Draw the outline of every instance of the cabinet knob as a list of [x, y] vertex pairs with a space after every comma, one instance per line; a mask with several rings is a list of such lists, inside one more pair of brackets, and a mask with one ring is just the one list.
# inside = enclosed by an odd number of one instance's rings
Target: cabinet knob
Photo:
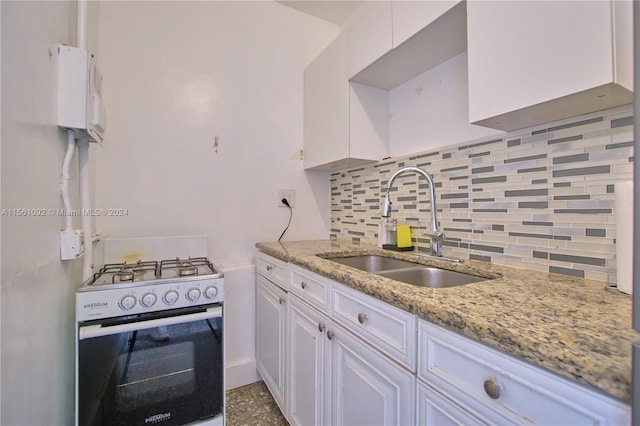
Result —
[[323, 323], [319, 323], [318, 326], [319, 331], [322, 332], [325, 330], [325, 324]]
[[307, 283], [305, 282], [301, 282], [301, 288], [304, 289], [307, 287]]
[[285, 299], [281, 297], [279, 299], [279, 303], [282, 304], [286, 303], [285, 302]]
[[484, 381], [484, 388], [485, 392], [490, 398], [494, 399], [498, 399], [500, 396], [500, 389], [498, 385], [492, 380], [489, 379]]
[[269, 273], [273, 268], [269, 265], [267, 265], [266, 268], [266, 269]]
[[327, 331], [327, 338], [330, 340], [332, 340], [334, 336], [334, 334], [331, 330]]
[[368, 317], [366, 314], [360, 313], [359, 313], [357, 317], [360, 324], [364, 324]]

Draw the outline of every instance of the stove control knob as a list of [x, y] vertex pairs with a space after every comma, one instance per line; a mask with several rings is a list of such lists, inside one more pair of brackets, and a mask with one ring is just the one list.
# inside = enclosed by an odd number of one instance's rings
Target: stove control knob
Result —
[[179, 297], [179, 295], [177, 291], [173, 290], [168, 290], [163, 297], [164, 304], [171, 305], [175, 304]]
[[211, 286], [206, 288], [204, 294], [207, 299], [212, 299], [218, 294], [218, 290], [215, 286]]
[[151, 293], [145, 293], [147, 294], [143, 295], [140, 301], [141, 305], [145, 307], [149, 307], [153, 306], [156, 302], [157, 301], [157, 297], [155, 294]]
[[194, 302], [199, 299], [201, 295], [201, 291], [197, 288], [192, 288], [187, 292], [186, 296], [188, 300]]
[[119, 305], [121, 309], [125, 310], [129, 310], [133, 308], [135, 306], [136, 302], [136, 298], [132, 295], [126, 295], [119, 301]]

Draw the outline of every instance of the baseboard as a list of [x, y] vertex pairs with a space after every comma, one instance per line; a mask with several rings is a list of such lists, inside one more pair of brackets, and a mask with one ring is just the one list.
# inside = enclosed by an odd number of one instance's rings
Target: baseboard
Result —
[[244, 360], [231, 365], [227, 364], [225, 371], [226, 376], [225, 380], [226, 386], [226, 390], [228, 390], [253, 383], [261, 380], [256, 368], [256, 361], [254, 357], [253, 359]]

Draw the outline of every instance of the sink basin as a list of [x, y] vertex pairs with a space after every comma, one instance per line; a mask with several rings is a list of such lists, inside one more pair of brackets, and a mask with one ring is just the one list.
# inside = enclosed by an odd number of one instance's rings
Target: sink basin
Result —
[[362, 255], [358, 256], [335, 258], [328, 258], [328, 260], [398, 281], [418, 286], [433, 288], [441, 288], [452, 287], [486, 280], [489, 279], [463, 273], [419, 264], [378, 255]]
[[392, 258], [375, 255], [361, 255], [363, 256], [358, 256], [339, 258], [330, 258], [329, 260], [348, 266], [368, 272], [376, 273], [377, 272], [417, 266], [417, 264]]
[[382, 271], [377, 274], [394, 280], [403, 282], [414, 285], [432, 288], [441, 288], [452, 287], [487, 280], [487, 278], [479, 277], [462, 273], [436, 268], [424, 266], [414, 267], [401, 269]]

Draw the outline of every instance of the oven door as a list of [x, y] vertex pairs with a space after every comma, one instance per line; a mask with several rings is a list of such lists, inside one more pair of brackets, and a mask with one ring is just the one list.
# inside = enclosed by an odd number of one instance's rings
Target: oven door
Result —
[[[99, 323], [79, 323], [76, 371], [76, 422], [80, 425], [182, 425], [192, 423], [223, 424], [224, 402], [222, 312], [221, 304], [106, 320]], [[168, 333], [168, 339], [162, 340], [159, 330]]]

